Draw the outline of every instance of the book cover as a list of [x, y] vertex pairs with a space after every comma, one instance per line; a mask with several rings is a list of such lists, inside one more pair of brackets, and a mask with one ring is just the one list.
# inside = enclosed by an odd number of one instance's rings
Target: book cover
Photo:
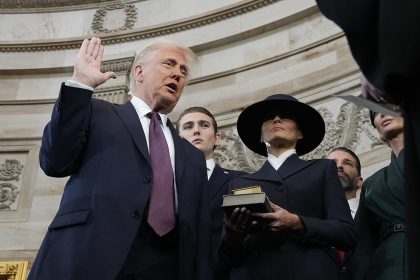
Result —
[[222, 207], [226, 213], [230, 215], [233, 210], [238, 207], [240, 208], [244, 207], [251, 212], [256, 213], [261, 213], [274, 212], [265, 193], [263, 192], [247, 193], [224, 195], [223, 200]]

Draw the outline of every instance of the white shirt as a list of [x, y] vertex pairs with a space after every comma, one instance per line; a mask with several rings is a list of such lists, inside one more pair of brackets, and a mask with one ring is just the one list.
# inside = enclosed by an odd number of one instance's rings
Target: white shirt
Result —
[[[149, 134], [150, 118], [146, 115], [152, 111], [152, 110], [143, 100], [135, 96], [132, 96], [131, 102], [135, 109], [138, 115], [143, 128], [148, 148], [149, 148]], [[175, 157], [173, 137], [169, 128], [166, 124], [168, 120], [167, 116], [163, 114], [159, 113], [161, 120], [162, 120], [161, 127], [164, 133], [165, 138], [168, 145], [171, 162], [173, 170], [175, 170]]]
[[294, 154], [296, 154], [296, 149], [290, 149], [281, 154], [279, 157], [277, 157], [273, 155], [268, 153], [268, 157], [267, 158], [268, 162], [272, 165], [275, 170], [278, 170], [283, 163], [284, 163], [287, 158]]
[[347, 201], [349, 205], [351, 212], [351, 214], [354, 220], [354, 218], [358, 208], [359, 202], [359, 197], [355, 196], [357, 197], [352, 198]]
[[215, 167], [215, 163], [214, 159], [208, 159], [210, 160], [206, 160], [207, 172], [207, 176], [209, 180], [211, 176]]

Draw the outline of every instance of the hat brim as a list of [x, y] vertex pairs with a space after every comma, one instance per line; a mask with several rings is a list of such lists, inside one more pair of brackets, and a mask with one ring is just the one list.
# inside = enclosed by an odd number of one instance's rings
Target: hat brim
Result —
[[296, 151], [298, 155], [303, 155], [308, 153], [317, 147], [322, 142], [325, 132], [325, 124], [323, 119], [319, 112], [310, 106], [297, 101], [287, 100], [278, 100], [272, 99], [270, 100], [264, 100], [251, 105], [244, 110], [238, 117], [237, 126], [238, 134], [245, 145], [254, 152], [263, 156], [267, 156], [267, 149], [265, 145], [261, 140], [261, 128], [264, 121], [264, 115], [272, 110], [284, 113], [294, 118], [304, 138], [299, 140], [296, 146]]

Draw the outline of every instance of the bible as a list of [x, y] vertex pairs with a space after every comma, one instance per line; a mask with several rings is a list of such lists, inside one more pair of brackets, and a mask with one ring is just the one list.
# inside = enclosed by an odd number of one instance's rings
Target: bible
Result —
[[238, 207], [240, 208], [244, 207], [251, 212], [255, 213], [259, 213], [274, 212], [270, 204], [269, 200], [266, 195], [262, 190], [260, 186], [251, 186], [245, 188], [237, 189], [233, 189], [231, 194], [223, 196], [223, 200], [222, 207], [226, 213], [226, 214], [230, 215], [234, 209]]

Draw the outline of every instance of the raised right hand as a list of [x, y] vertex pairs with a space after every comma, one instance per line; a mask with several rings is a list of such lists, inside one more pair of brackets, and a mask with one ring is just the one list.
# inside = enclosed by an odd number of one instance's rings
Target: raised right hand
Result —
[[111, 78], [116, 78], [116, 74], [114, 72], [110, 72], [102, 73], [100, 70], [104, 49], [99, 38], [94, 37], [90, 40], [85, 38], [77, 55], [74, 67], [74, 71], [72, 79], [73, 81], [78, 82], [84, 85], [94, 88], [102, 84], [106, 81]]

